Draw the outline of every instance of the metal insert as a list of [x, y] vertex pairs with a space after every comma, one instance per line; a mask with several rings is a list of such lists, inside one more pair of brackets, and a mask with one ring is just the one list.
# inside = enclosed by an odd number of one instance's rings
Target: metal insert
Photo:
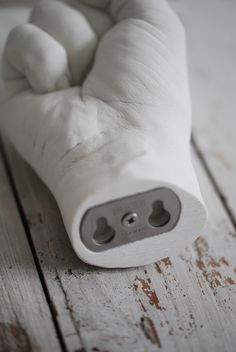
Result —
[[109, 202], [95, 207], [88, 210], [83, 217], [80, 228], [82, 241], [87, 248], [95, 252], [99, 252], [154, 236], [169, 232], [177, 225], [181, 212], [181, 204], [179, 199], [173, 191], [167, 188], [160, 188]]

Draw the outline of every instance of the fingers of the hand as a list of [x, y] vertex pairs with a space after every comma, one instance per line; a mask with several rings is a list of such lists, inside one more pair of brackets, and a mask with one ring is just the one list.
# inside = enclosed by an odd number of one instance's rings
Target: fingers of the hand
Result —
[[91, 6], [95, 8], [99, 8], [103, 9], [103, 8], [107, 7], [110, 1], [111, 0], [81, 0], [81, 2], [87, 5]]
[[96, 36], [86, 19], [80, 12], [59, 1], [44, 1], [46, 0], [37, 2], [31, 14], [30, 22], [36, 25], [48, 33], [64, 46], [67, 52], [69, 60], [69, 64], [72, 76], [73, 84], [80, 84], [91, 65], [97, 43]]
[[[112, 16], [117, 22], [121, 21], [125, 19], [139, 19], [158, 27], [161, 30], [169, 29], [173, 27], [182, 27], [179, 20], [173, 11], [168, 4], [166, 0], [81, 0], [84, 4], [92, 6], [93, 8], [106, 9]], [[179, 28], [179, 30], [183, 30], [183, 28]]]
[[16, 80], [22, 77], [26, 77], [33, 89], [38, 93], [46, 93], [52, 91], [69, 87], [70, 81], [68, 69], [67, 56], [64, 48], [54, 39], [42, 30], [31, 24], [26, 24], [24, 25], [20, 25], [13, 29], [9, 35], [5, 46], [4, 59], [6, 69], [3, 77], [5, 81], [9, 81]]
[[97, 37], [100, 38], [114, 25], [114, 21], [113, 20], [107, 11], [102, 11], [102, 10], [101, 6], [97, 6], [101, 3], [94, 1], [95, 5], [93, 7], [91, 6], [87, 6], [86, 3], [88, 1], [79, 2], [75, 0], [64, 0], [85, 16], [91, 27], [96, 34]]
[[111, 0], [110, 11], [112, 15], [116, 21], [120, 21], [126, 19], [139, 19], [144, 21], [153, 25], [159, 29], [164, 32], [166, 31], [168, 32], [173, 30], [176, 33], [180, 31], [183, 31], [183, 27], [180, 22], [178, 18], [167, 2], [166, 0]]

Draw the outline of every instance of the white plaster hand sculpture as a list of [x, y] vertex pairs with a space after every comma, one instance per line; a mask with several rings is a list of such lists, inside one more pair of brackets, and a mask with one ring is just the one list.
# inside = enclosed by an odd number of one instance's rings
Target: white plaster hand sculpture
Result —
[[[184, 31], [177, 17], [164, 0], [83, 0], [65, 4], [55, 1], [45, 1], [37, 3], [31, 15], [30, 23], [16, 27], [8, 37], [3, 58], [3, 75], [5, 89], [1, 110], [1, 127], [21, 155], [34, 169], [50, 189], [58, 202], [69, 237], [78, 256], [88, 263], [106, 267], [126, 267], [146, 264], [176, 253], [198, 236], [206, 220], [206, 211], [192, 165], [190, 154], [191, 110], [186, 66], [185, 39]], [[181, 203], [181, 213], [177, 225], [170, 232], [136, 241], [99, 252], [88, 249], [80, 238], [80, 222], [86, 210], [97, 205], [160, 187], [166, 187], [176, 193]]]

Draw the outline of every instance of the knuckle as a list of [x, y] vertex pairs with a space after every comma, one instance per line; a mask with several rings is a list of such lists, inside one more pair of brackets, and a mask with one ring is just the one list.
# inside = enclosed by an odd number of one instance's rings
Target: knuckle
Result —
[[177, 14], [173, 11], [171, 11], [170, 16], [166, 19], [168, 23], [169, 31], [173, 34], [174, 34], [179, 37], [184, 39], [185, 37], [185, 29], [182, 22]]
[[49, 6], [49, 2], [46, 0], [38, 0], [36, 4], [34, 5], [33, 10], [41, 11], [45, 11]]
[[180, 18], [176, 15], [175, 14], [176, 20], [176, 24], [175, 24], [177, 32], [180, 34], [178, 35], [181, 35], [183, 39], [185, 38], [186, 34], [184, 26]]
[[17, 48], [20, 48], [22, 44], [27, 42], [31, 37], [33, 32], [33, 25], [27, 23], [25, 24], [21, 24], [12, 29], [9, 34], [6, 41], [5, 47], [5, 51], [13, 51]]
[[17, 26], [11, 30], [8, 36], [6, 44], [9, 45], [16, 42], [25, 30], [27, 30], [27, 26], [29, 26], [26, 24], [21, 24]]

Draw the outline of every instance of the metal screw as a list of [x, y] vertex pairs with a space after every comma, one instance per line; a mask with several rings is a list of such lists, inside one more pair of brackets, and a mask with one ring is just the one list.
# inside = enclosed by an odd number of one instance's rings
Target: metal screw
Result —
[[122, 224], [126, 227], [130, 227], [135, 225], [137, 222], [139, 218], [137, 213], [133, 212], [129, 213], [123, 216], [122, 220]]

